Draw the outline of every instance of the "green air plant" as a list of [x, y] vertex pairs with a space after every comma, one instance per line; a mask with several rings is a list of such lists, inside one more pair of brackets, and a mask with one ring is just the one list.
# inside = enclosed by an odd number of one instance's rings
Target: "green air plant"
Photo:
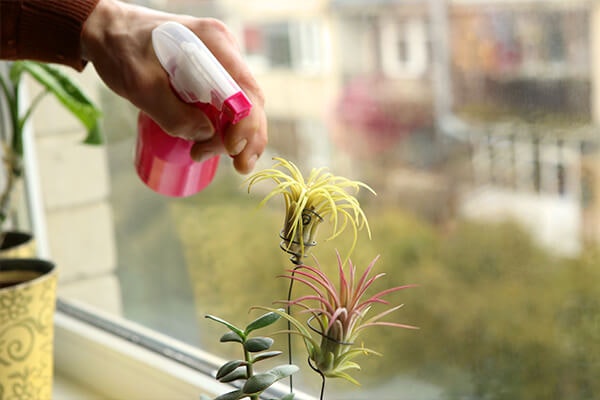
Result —
[[[352, 253], [357, 241], [359, 230], [365, 226], [370, 238], [371, 234], [367, 219], [356, 196], [361, 187], [375, 194], [371, 188], [362, 182], [350, 180], [344, 177], [336, 176], [329, 172], [325, 168], [313, 169], [306, 180], [296, 164], [281, 158], [275, 157], [276, 164], [272, 167], [253, 174], [248, 180], [248, 192], [257, 183], [267, 180], [275, 181], [276, 187], [262, 199], [258, 206], [262, 206], [275, 196], [281, 194], [285, 201], [285, 217], [282, 229], [280, 233], [281, 241], [280, 245], [281, 249], [292, 255], [290, 261], [296, 265], [302, 264], [302, 259], [308, 255], [308, 250], [317, 244], [315, 239], [318, 227], [326, 217], [332, 225], [332, 233], [326, 240], [330, 240], [340, 235], [350, 223], [354, 236], [348, 256]], [[291, 336], [288, 334], [288, 358], [291, 365], [293, 357], [292, 353]], [[290, 300], [294, 281], [290, 280], [288, 291], [288, 300]], [[290, 376], [290, 391], [293, 391], [293, 380]], [[288, 330], [291, 330], [291, 322], [288, 321]], [[288, 315], [290, 310], [288, 305]]]
[[[3, 160], [6, 176], [6, 184], [0, 195], [0, 227], [5, 221], [9, 212], [11, 196], [16, 180], [22, 176], [23, 170], [23, 135], [25, 124], [40, 101], [46, 94], [51, 94], [84, 125], [87, 131], [84, 143], [89, 144], [102, 144], [103, 140], [99, 127], [100, 111], [72, 80], [58, 69], [50, 65], [31, 61], [16, 61], [9, 64], [8, 77], [0, 76], [0, 86], [9, 110], [11, 126], [11, 131], [3, 140]], [[21, 87], [25, 73], [31, 77], [41, 85], [44, 89], [28, 104], [23, 103]]]
[[355, 196], [362, 187], [375, 194], [373, 190], [364, 183], [333, 175], [323, 168], [313, 169], [306, 181], [296, 165], [289, 161], [275, 157], [277, 163], [271, 168], [256, 173], [248, 179], [248, 192], [256, 183], [266, 180], [273, 180], [277, 186], [260, 202], [261, 206], [273, 197], [279, 194], [283, 195], [285, 202], [285, 219], [280, 236], [282, 240], [281, 248], [292, 255], [291, 261], [295, 264], [300, 264], [303, 257], [307, 255], [310, 248], [316, 244], [315, 237], [319, 225], [327, 216], [332, 224], [332, 233], [327, 240], [333, 239], [344, 231], [349, 223], [353, 229], [354, 239], [349, 254], [356, 246], [358, 230], [366, 227], [370, 238], [371, 233], [366, 217]]
[[[298, 371], [298, 367], [294, 365], [282, 365], [274, 367], [265, 372], [257, 373], [254, 368], [256, 363], [281, 355], [281, 351], [272, 351], [270, 349], [275, 340], [269, 337], [250, 337], [250, 333], [271, 325], [281, 318], [277, 311], [269, 312], [259, 317], [242, 329], [220, 318], [210, 315], [205, 317], [224, 325], [230, 330], [221, 337], [220, 341], [239, 343], [242, 347], [244, 359], [228, 361], [219, 368], [216, 374], [216, 379], [224, 383], [229, 383], [235, 381], [242, 381], [240, 388], [219, 396], [214, 400], [235, 400], [247, 398], [258, 400], [268, 388], [276, 382], [289, 376]], [[295, 397], [292, 392], [278, 400], [291, 400]]]
[[388, 294], [416, 286], [412, 285], [397, 286], [372, 294], [367, 293], [372, 284], [386, 274], [382, 273], [370, 276], [378, 257], [374, 259], [359, 277], [355, 265], [349, 260], [348, 271], [344, 271], [344, 264], [338, 252], [338, 285], [317, 267], [302, 265], [290, 270], [283, 277], [300, 283], [310, 289], [311, 294], [301, 296], [295, 299], [278, 302], [291, 306], [296, 306], [302, 309], [300, 313], [309, 314], [306, 323], [284, 311], [265, 307], [257, 307], [266, 311], [277, 313], [290, 322], [295, 329], [292, 333], [300, 335], [307, 350], [310, 366], [322, 376], [323, 382], [321, 393], [322, 399], [326, 378], [342, 378], [358, 385], [358, 382], [346, 372], [352, 369], [360, 369], [360, 365], [353, 360], [359, 355], [380, 354], [357, 343], [360, 334], [367, 328], [378, 326], [418, 329], [414, 326], [392, 322], [382, 321], [383, 318], [402, 307], [402, 305], [392, 306], [377, 314], [369, 316], [374, 305], [389, 306], [389, 302], [383, 298]]

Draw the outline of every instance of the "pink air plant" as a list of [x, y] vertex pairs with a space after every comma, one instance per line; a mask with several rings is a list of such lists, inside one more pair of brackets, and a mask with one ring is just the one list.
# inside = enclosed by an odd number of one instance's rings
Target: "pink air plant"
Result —
[[[280, 311], [280, 315], [289, 320], [296, 329], [295, 333], [302, 337], [309, 355], [311, 367], [326, 377], [340, 377], [357, 384], [356, 380], [344, 371], [361, 368], [353, 359], [361, 354], [380, 354], [355, 343], [361, 332], [370, 327], [381, 326], [414, 329], [419, 329], [414, 326], [381, 320], [382, 318], [399, 309], [402, 305], [393, 306], [367, 319], [372, 306], [376, 304], [389, 305], [388, 301], [383, 298], [388, 294], [416, 286], [417, 285], [406, 285], [389, 288], [372, 295], [366, 293], [374, 282], [386, 274], [382, 273], [370, 276], [378, 257], [372, 261], [362, 275], [358, 278], [356, 266], [349, 259], [348, 272], [344, 271], [344, 264], [338, 252], [338, 265], [339, 283], [337, 288], [332, 280], [318, 268], [306, 265], [300, 265], [293, 269], [288, 270], [289, 274], [282, 277], [298, 282], [309, 288], [313, 293], [288, 301], [280, 301], [280, 303], [302, 308], [301, 313], [310, 315], [306, 324], [301, 323], [298, 319]], [[320, 335], [320, 341], [314, 338]]]

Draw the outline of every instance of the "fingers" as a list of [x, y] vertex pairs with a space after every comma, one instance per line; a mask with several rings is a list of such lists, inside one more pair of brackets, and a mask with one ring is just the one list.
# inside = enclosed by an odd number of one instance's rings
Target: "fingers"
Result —
[[[254, 168], [256, 161], [264, 151], [267, 143], [267, 123], [264, 108], [264, 95], [246, 63], [242, 57], [234, 37], [230, 30], [220, 21], [212, 19], [192, 19], [185, 24], [198, 35], [249, 98], [253, 106], [250, 114], [237, 124], [229, 127], [222, 134], [223, 141], [221, 150], [232, 156], [234, 166], [238, 172], [245, 174], [251, 172]], [[206, 143], [196, 146], [196, 156], [201, 149], [215, 150], [214, 143], [210, 145]]]
[[164, 131], [172, 135], [195, 141], [206, 141], [214, 136], [215, 130], [209, 118], [198, 108], [181, 100], [172, 89], [169, 82], [167, 73], [160, 66], [156, 60], [158, 69], [154, 71], [148, 71], [146, 81], [143, 74], [138, 84], [142, 88], [136, 92], [140, 95], [133, 99], [134, 104], [151, 116]]

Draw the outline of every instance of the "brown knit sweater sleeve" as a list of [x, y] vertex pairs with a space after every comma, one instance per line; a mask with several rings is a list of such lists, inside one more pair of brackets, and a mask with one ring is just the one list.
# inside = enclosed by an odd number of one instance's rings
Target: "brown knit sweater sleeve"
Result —
[[95, 7], [99, 0], [0, 0], [0, 59], [27, 59], [67, 65], [79, 70], [83, 69], [85, 62], [81, 56], [80, 38], [84, 22]]

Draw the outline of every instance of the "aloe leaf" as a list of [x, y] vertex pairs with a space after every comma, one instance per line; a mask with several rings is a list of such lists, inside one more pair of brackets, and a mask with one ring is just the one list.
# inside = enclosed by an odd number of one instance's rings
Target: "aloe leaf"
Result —
[[265, 314], [252, 321], [246, 328], [244, 333], [248, 334], [255, 330], [263, 328], [272, 324], [281, 318], [279, 315], [273, 312], [269, 312]]
[[56, 68], [46, 64], [28, 61], [20, 61], [19, 67], [28, 73], [51, 93], [86, 127], [88, 133], [83, 143], [90, 144], [103, 144], [103, 139], [99, 127], [99, 119], [101, 116], [101, 112], [92, 102], [77, 86], [69, 77]]
[[265, 352], [257, 355], [253, 360], [254, 363], [268, 359], [275, 357], [283, 353], [281, 352], [283, 351], [273, 351], [269, 352]]
[[230, 373], [239, 367], [247, 364], [245, 361], [241, 360], [234, 360], [226, 363], [221, 366], [217, 372], [216, 377], [217, 380], [219, 380], [224, 376]]
[[265, 373], [255, 375], [249, 378], [242, 388], [242, 393], [249, 395], [257, 394], [262, 392], [276, 382], [291, 375], [300, 369], [294, 365], [284, 365], [276, 367]]
[[274, 342], [273, 338], [265, 337], [258, 337], [256, 338], [252, 338], [247, 340], [244, 344], [244, 348], [248, 351], [253, 353], [262, 351], [267, 350], [271, 347]]
[[211, 315], [206, 315], [205, 318], [210, 319], [214, 321], [222, 324], [226, 326], [237, 335], [243, 341], [247, 338], [244, 332], [239, 328], [225, 320], [215, 316]]
[[244, 395], [241, 390], [234, 390], [236, 391], [229, 392], [219, 396], [213, 400], [237, 400], [243, 398]]

